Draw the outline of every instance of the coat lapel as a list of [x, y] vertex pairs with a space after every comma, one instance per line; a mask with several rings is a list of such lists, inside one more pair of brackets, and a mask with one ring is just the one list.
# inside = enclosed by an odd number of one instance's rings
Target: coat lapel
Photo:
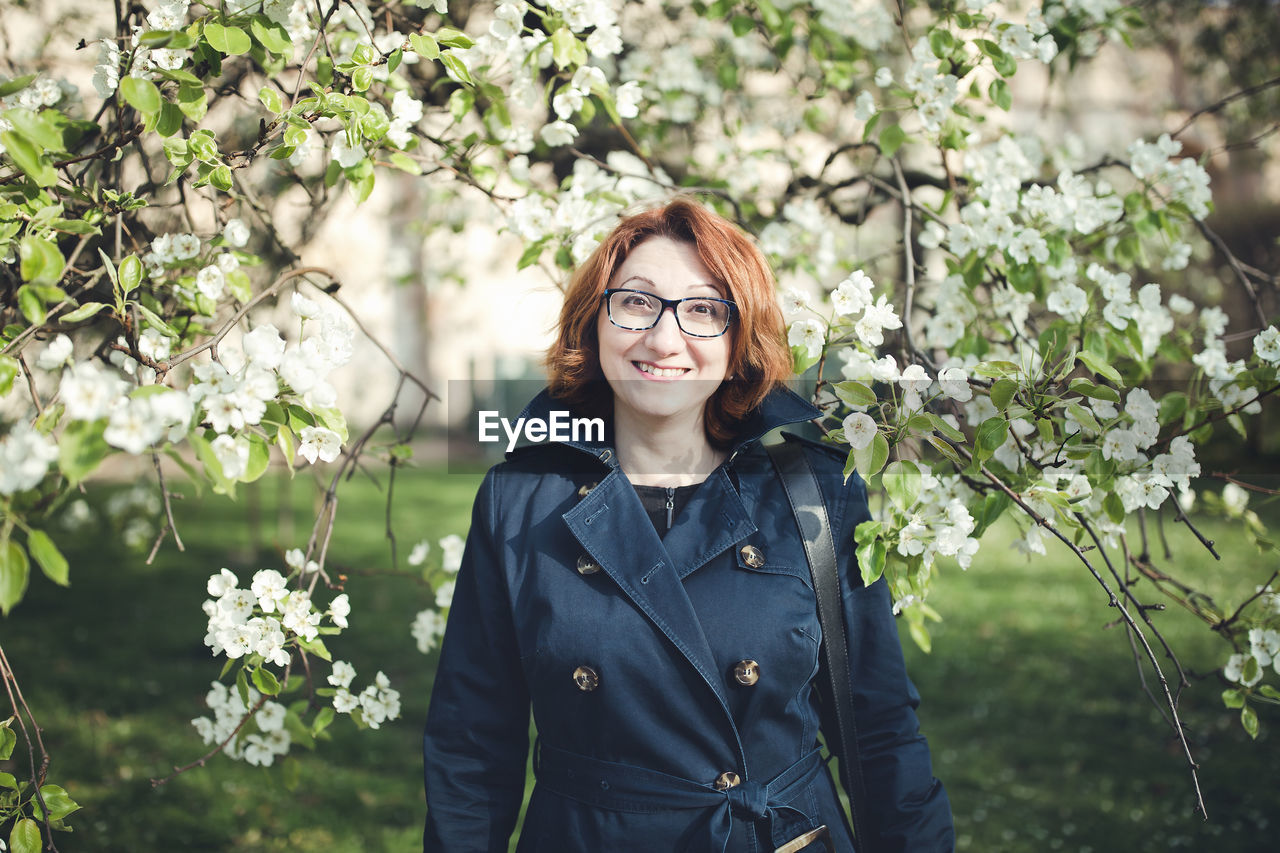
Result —
[[678, 576], [682, 579], [702, 566], [712, 558], [754, 533], [757, 529], [724, 468], [719, 468], [696, 491], [692, 499], [661, 541], [671, 558]]
[[[582, 546], [633, 602], [668, 638], [701, 675], [728, 714], [729, 706], [711, 649], [683, 585], [680, 565], [659, 537], [632, 487], [620, 470], [614, 469], [580, 502], [562, 517]], [[732, 543], [731, 538], [713, 552], [694, 541], [699, 532], [690, 529], [683, 536], [684, 544], [676, 551], [705, 561]], [[740, 501], [736, 499], [735, 527], [744, 531], [749, 524]], [[717, 542], [733, 533], [729, 532], [714, 536]], [[727, 481], [719, 487], [734, 492]], [[674, 527], [668, 538], [677, 532]]]

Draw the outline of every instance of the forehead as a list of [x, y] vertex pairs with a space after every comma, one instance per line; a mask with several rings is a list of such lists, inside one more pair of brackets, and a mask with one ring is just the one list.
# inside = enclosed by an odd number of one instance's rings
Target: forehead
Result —
[[723, 288], [701, 260], [694, 244], [655, 235], [646, 239], [632, 248], [623, 262], [616, 270], [611, 283], [612, 287], [630, 287], [656, 291], [663, 295], [669, 295], [666, 291], [705, 293], [709, 295], [721, 293]]

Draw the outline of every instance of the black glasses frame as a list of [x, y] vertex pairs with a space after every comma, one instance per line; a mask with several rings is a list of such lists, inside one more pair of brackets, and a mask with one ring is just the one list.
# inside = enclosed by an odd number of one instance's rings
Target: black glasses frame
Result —
[[[609, 320], [616, 327], [632, 331], [641, 331], [651, 329], [657, 325], [668, 308], [672, 309], [677, 325], [682, 333], [691, 337], [712, 338], [723, 336], [737, 315], [736, 303], [725, 299], [714, 297], [686, 297], [678, 299], [667, 299], [647, 291], [629, 288], [609, 288], [604, 291], [601, 297], [604, 302]], [[727, 306], [729, 313], [724, 329], [713, 335], [704, 335], [688, 331], [682, 324], [678, 307], [681, 303], [690, 301], [705, 302], [709, 301], [717, 302]], [[651, 324], [639, 327], [623, 325], [612, 316], [610, 297], [616, 293], [637, 293], [658, 301], [661, 305], [661, 309]]]

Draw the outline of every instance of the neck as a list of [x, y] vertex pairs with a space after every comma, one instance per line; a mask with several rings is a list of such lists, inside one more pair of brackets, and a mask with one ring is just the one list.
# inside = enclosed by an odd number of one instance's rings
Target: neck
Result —
[[707, 439], [701, 412], [688, 419], [640, 419], [629, 413], [615, 412], [614, 437], [619, 464], [630, 481], [635, 485], [668, 486], [692, 485], [704, 481], [723, 460], [725, 454], [713, 447]]

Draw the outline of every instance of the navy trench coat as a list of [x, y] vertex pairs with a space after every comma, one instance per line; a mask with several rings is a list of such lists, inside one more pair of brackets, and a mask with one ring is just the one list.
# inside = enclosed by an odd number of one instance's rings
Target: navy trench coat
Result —
[[[808, 565], [790, 505], [758, 439], [774, 427], [814, 418], [818, 411], [791, 391], [778, 390], [751, 416], [726, 461], [697, 489], [664, 538], [659, 536], [608, 444], [552, 443], [518, 449], [488, 472], [479, 490], [445, 635], [424, 736], [427, 851], [506, 853], [525, 785], [530, 707], [537, 727], [534, 787], [517, 849], [521, 853], [705, 853], [769, 851], [823, 823], [831, 829], [831, 850], [852, 853], [854, 846], [830, 773], [816, 747], [823, 714], [818, 696], [820, 628]], [[928, 749], [916, 720], [917, 693], [907, 677], [885, 583], [863, 587], [854, 557], [854, 526], [869, 517], [865, 487], [856, 475], [843, 483], [841, 453], [814, 442], [804, 442], [831, 519], [838, 555], [869, 821], [880, 851], [950, 851], [955, 843], [946, 791], [932, 774]], [[556, 402], [544, 391], [524, 413], [545, 418]]]

